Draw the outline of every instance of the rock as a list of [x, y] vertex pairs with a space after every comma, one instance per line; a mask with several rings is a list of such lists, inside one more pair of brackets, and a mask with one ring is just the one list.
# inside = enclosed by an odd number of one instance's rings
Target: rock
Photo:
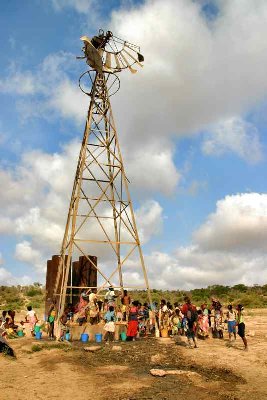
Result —
[[158, 342], [158, 343], [168, 345], [173, 344], [174, 342], [172, 338], [168, 337], [167, 338], [159, 337], [160, 338], [156, 338]]
[[87, 346], [89, 347], [84, 347], [84, 350], [88, 352], [95, 352], [101, 349], [101, 346], [89, 346], [91, 347]]
[[199, 378], [201, 381], [201, 375], [196, 372], [183, 370], [171, 370], [155, 369], [151, 369], [150, 371], [151, 375], [161, 377], [168, 375], [182, 375], [187, 377], [193, 379], [193, 378], [198, 380]]
[[188, 377], [193, 377], [191, 376], [197, 377], [195, 376], [201, 377], [201, 375], [193, 371], [177, 370], [168, 370], [167, 369], [166, 374], [171, 375], [184, 375]]
[[158, 354], [160, 353], [153, 355], [151, 357], [151, 363], [156, 364], [160, 364], [166, 357], [162, 354]]
[[114, 351], [120, 351], [123, 349], [121, 348], [123, 347], [114, 345], [111, 350]]
[[159, 377], [163, 377], [166, 376], [166, 371], [165, 371], [161, 369], [151, 369], [150, 371], [151, 375]]

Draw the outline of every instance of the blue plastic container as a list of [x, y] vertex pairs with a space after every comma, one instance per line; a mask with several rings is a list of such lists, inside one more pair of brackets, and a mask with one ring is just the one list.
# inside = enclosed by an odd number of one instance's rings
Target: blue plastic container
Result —
[[41, 340], [42, 336], [42, 332], [38, 331], [40, 332], [36, 332], [35, 334], [35, 338], [38, 340]]
[[127, 340], [127, 336], [126, 332], [121, 332], [120, 336], [122, 341], [126, 341]]
[[65, 336], [65, 340], [70, 341], [71, 335], [70, 333], [66, 333]]
[[82, 334], [81, 335], [81, 336], [80, 340], [83, 342], [88, 342], [89, 338], [89, 335], [85, 333], [84, 333]]
[[102, 342], [102, 334], [100, 333], [96, 334], [95, 335], [95, 341], [98, 343]]

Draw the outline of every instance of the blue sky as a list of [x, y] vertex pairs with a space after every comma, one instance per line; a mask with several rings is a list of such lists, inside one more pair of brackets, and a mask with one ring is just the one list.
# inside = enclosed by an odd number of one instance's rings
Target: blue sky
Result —
[[165, 288], [192, 288], [211, 284], [264, 283], [267, 226], [266, 165], [266, 78], [267, 46], [264, 39], [267, 33], [267, 4], [264, 0], [200, 1], [186, 0], [120, 1], [69, 0], [12, 0], [1, 5], [0, 21], [1, 48], [0, 69], [0, 180], [2, 188], [0, 223], [0, 284], [25, 283], [44, 280], [45, 260], [59, 251], [79, 144], [89, 100], [78, 90], [78, 78], [86, 68], [85, 63], [74, 58], [81, 53], [80, 35], [93, 36], [100, 28], [111, 29], [116, 35], [139, 45], [145, 57], [144, 68], [134, 76], [121, 72], [121, 90], [112, 98], [112, 102], [140, 230], [151, 286]]

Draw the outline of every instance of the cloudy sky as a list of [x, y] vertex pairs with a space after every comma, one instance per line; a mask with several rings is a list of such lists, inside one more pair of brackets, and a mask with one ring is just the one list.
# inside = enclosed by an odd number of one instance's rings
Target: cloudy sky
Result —
[[59, 253], [74, 174], [89, 99], [78, 88], [77, 79], [86, 69], [85, 63], [74, 58], [81, 52], [80, 35], [93, 36], [100, 28], [113, 30], [115, 35], [139, 45], [145, 57], [145, 67], [134, 76], [126, 71], [120, 74], [121, 90], [111, 99], [134, 204], [151, 286], [164, 289], [202, 287], [214, 284], [266, 284], [267, 214], [266, 116], [267, 96], [267, 4], [266, 0], [26, 0], [11, 0], [1, 4], [0, 25], [1, 56], [0, 61], [0, 185], [0, 284], [21, 284], [44, 280], [46, 261], [51, 255]]

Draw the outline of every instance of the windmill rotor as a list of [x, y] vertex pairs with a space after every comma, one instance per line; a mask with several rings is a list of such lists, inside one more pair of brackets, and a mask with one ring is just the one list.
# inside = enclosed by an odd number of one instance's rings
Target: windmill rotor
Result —
[[84, 43], [83, 51], [85, 56], [80, 58], [86, 58], [87, 64], [99, 73], [117, 73], [127, 68], [131, 73], [136, 73], [137, 69], [133, 68], [134, 65], [143, 67], [144, 56], [140, 53], [140, 47], [115, 36], [109, 30], [105, 33], [100, 28], [99, 34], [90, 39], [86, 36], [82, 36], [81, 39]]
[[[95, 78], [96, 71], [94, 70], [90, 70], [86, 71], [80, 76], [79, 81], [79, 87], [82, 92], [90, 97], [92, 96], [92, 90]], [[112, 73], [106, 73], [106, 83], [108, 92], [110, 97], [116, 94], [120, 88], [120, 80], [116, 74]]]

